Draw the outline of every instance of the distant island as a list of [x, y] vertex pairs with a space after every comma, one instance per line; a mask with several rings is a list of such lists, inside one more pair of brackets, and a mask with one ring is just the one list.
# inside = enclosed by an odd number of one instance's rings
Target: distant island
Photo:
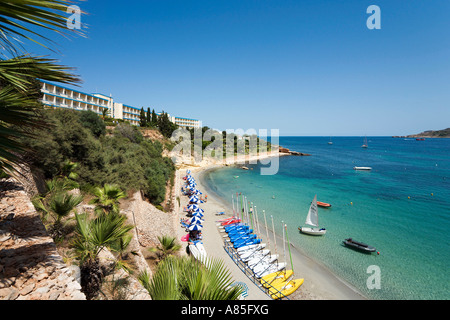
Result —
[[450, 128], [446, 128], [448, 129], [436, 130], [428, 130], [418, 134], [409, 135], [405, 136], [392, 136], [395, 138], [450, 138]]

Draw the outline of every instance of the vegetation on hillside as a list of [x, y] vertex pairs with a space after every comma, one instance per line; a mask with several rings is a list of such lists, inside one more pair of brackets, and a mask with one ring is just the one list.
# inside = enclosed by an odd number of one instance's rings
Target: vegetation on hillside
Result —
[[51, 179], [62, 170], [67, 160], [78, 164], [76, 171], [81, 189], [85, 191], [94, 191], [95, 187], [107, 184], [114, 184], [125, 190], [142, 190], [153, 204], [160, 204], [165, 199], [166, 186], [174, 175], [175, 169], [171, 159], [162, 156], [163, 146], [161, 142], [157, 141], [144, 140], [139, 128], [123, 123], [116, 126], [112, 135], [105, 135], [105, 125], [100, 117], [91, 111], [55, 110], [43, 110], [43, 118], [52, 125], [47, 128], [40, 128], [33, 131], [34, 139], [22, 139], [21, 143], [32, 151], [24, 154], [28, 161], [36, 170], [41, 170], [46, 179]]

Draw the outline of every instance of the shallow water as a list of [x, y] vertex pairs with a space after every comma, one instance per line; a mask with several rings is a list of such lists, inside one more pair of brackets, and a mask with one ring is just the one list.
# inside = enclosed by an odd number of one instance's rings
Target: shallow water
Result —
[[[268, 220], [273, 216], [277, 233], [281, 234], [281, 220], [287, 224], [290, 241], [309, 255], [319, 261], [371, 299], [449, 299], [449, 276], [448, 267], [450, 260], [449, 248], [450, 206], [450, 139], [428, 139], [424, 141], [397, 139], [386, 137], [368, 137], [369, 149], [361, 148], [363, 137], [333, 137], [333, 145], [327, 145], [329, 137], [280, 137], [280, 144], [288, 149], [312, 154], [306, 157], [289, 156], [279, 158], [280, 168], [276, 175], [266, 176], [260, 175], [261, 164], [247, 165], [251, 170], [245, 170], [235, 167], [228, 167], [208, 172], [204, 177], [205, 183], [226, 201], [231, 202], [231, 196], [241, 191], [256, 206], [260, 221], [264, 209]], [[297, 227], [303, 225], [311, 202], [316, 193], [318, 201], [332, 203], [331, 209], [319, 209], [319, 224], [327, 229], [327, 234], [321, 238], [298, 233]], [[342, 246], [342, 240], [349, 237], [376, 247], [380, 254], [363, 254]], [[379, 266], [381, 289], [367, 288], [368, 268], [372, 265]], [[353, 166], [369, 166], [373, 168], [371, 172], [355, 171]]]

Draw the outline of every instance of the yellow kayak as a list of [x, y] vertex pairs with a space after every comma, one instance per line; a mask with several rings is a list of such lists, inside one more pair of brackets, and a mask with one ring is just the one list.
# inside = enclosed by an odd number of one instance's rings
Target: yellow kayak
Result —
[[275, 288], [270, 288], [269, 291], [270, 294], [273, 299], [279, 299], [289, 295], [296, 291], [303, 283], [305, 279], [301, 278], [300, 279], [296, 279], [288, 281], [278, 283], [277, 286], [272, 286]]
[[293, 272], [292, 270], [284, 270], [280, 271], [277, 271], [264, 276], [260, 280], [264, 288], [269, 288], [269, 286], [276, 286], [279, 282], [284, 282], [292, 276]]

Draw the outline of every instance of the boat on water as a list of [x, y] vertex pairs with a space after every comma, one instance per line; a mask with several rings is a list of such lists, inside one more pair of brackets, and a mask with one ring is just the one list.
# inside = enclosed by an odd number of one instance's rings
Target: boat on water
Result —
[[362, 167], [356, 166], [352, 169], [357, 170], [362, 170], [369, 171], [373, 169], [370, 167]]
[[416, 141], [425, 141], [425, 138], [416, 138]]
[[330, 206], [332, 205], [324, 202], [318, 201], [317, 200], [317, 205], [321, 207], [328, 208], [332, 207]]
[[363, 252], [367, 253], [371, 253], [376, 251], [376, 248], [374, 247], [361, 242], [356, 241], [351, 238], [350, 238], [343, 240], [344, 245], [350, 248]]
[[299, 227], [300, 232], [311, 235], [323, 235], [327, 232], [325, 228], [319, 228], [318, 218], [317, 201], [317, 196], [316, 194], [311, 204], [305, 221], [306, 227]]
[[368, 148], [367, 137], [365, 137], [364, 140], [363, 145], [360, 147], [364, 148]]
[[333, 143], [331, 140], [331, 136], [330, 139], [328, 142], [329, 145], [332, 145]]

